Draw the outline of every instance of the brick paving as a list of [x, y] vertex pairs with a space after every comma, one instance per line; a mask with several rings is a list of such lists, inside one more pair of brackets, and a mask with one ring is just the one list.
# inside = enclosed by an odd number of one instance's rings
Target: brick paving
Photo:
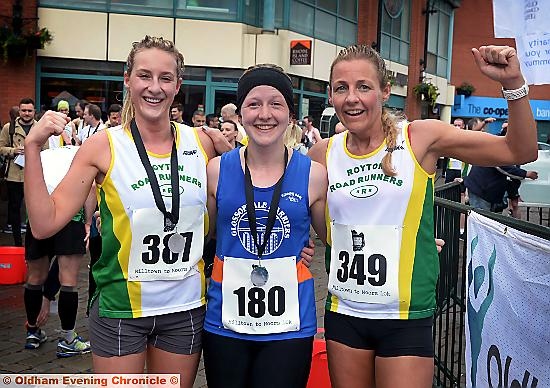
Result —
[[[48, 340], [39, 348], [35, 350], [24, 350], [25, 334], [24, 323], [26, 319], [23, 300], [23, 286], [19, 285], [0, 285], [0, 373], [92, 373], [92, 359], [91, 354], [62, 359], [56, 357], [57, 334], [56, 330], [60, 329], [58, 315], [53, 312], [44, 328], [48, 336]], [[324, 299], [326, 295], [327, 278], [324, 268], [324, 250], [321, 246], [320, 241], [316, 240], [316, 253], [314, 262], [311, 269], [315, 279], [315, 293], [317, 306], [318, 324], [322, 326], [322, 317], [324, 313]], [[87, 265], [88, 259], [87, 256], [81, 267], [79, 278], [79, 305], [76, 328], [79, 335], [88, 340], [88, 319], [85, 314], [87, 299], [88, 270]], [[207, 387], [203, 364], [201, 360], [194, 387]], [[11, 245], [12, 241], [11, 235], [0, 232], [0, 246]]]

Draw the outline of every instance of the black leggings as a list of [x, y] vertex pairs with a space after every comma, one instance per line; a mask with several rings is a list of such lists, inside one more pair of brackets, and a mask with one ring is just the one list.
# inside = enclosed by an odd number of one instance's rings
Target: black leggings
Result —
[[209, 388], [281, 388], [301, 388], [306, 386], [309, 375], [312, 357], [313, 337], [295, 339], [268, 341], [260, 341], [242, 340], [218, 335], [203, 331], [202, 337], [203, 343], [203, 352], [206, 376]]

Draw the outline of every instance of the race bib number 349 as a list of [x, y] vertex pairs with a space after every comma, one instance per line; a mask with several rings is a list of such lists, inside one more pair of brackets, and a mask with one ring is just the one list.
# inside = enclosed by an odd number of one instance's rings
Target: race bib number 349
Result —
[[365, 303], [392, 304], [398, 302], [399, 248], [399, 242], [400, 234], [397, 226], [370, 226], [362, 225], [356, 226], [336, 224], [332, 224], [332, 235], [331, 262], [328, 287], [332, 294], [342, 299]]
[[181, 208], [177, 232], [184, 238], [183, 252], [172, 252], [168, 245], [168, 240], [176, 231], [164, 232], [164, 215], [157, 209], [140, 209], [134, 210], [132, 218], [132, 240], [128, 270], [128, 280], [133, 281], [178, 280], [183, 279], [202, 257], [204, 237], [204, 206], [187, 206]]

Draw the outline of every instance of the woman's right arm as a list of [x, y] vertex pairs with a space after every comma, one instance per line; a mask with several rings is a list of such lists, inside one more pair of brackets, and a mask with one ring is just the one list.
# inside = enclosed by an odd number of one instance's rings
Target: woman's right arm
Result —
[[109, 148], [107, 134], [103, 134], [92, 139], [79, 149], [68, 172], [53, 193], [49, 195], [44, 179], [40, 154], [42, 146], [49, 136], [61, 134], [69, 119], [64, 115], [58, 112], [48, 111], [32, 129], [25, 141], [25, 170], [24, 185], [29, 221], [35, 237], [41, 239], [52, 236], [65, 226], [83, 205], [90, 191], [93, 181], [100, 172], [106, 172], [110, 159]]
[[317, 143], [309, 150], [308, 155], [312, 160], [326, 167], [326, 154], [328, 147], [328, 145], [330, 138], [326, 138], [321, 140], [321, 141]]
[[209, 161], [207, 168], [207, 207], [209, 219], [209, 228], [208, 239], [215, 237], [216, 227], [217, 205], [216, 198], [218, 182], [219, 178], [220, 164], [221, 157], [217, 157]]

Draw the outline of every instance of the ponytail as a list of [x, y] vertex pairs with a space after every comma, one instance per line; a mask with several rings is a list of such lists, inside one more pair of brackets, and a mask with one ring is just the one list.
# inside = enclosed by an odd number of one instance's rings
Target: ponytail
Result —
[[385, 136], [387, 152], [382, 161], [382, 169], [385, 174], [389, 176], [394, 176], [398, 173], [394, 168], [392, 162], [392, 153], [395, 148], [396, 144], [397, 132], [397, 128], [395, 119], [391, 113], [385, 108], [383, 108], [381, 118], [383, 131]]

